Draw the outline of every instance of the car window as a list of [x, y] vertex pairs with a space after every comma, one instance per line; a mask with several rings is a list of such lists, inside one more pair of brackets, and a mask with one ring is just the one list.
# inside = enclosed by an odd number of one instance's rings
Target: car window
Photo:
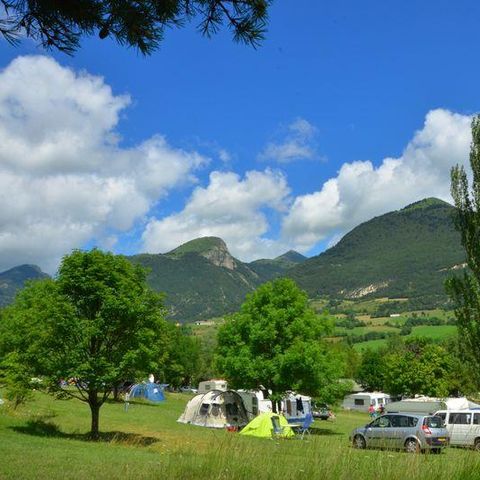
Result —
[[396, 416], [392, 416], [391, 423], [392, 421], [392, 427], [405, 428], [411, 428], [416, 426], [418, 419], [415, 417], [410, 416], [406, 415], [394, 415]]
[[440, 412], [442, 413], [438, 413], [434, 416], [437, 416], [441, 418], [442, 419], [442, 423], [445, 424], [446, 418], [446, 412]]
[[444, 424], [444, 420], [438, 415], [434, 416], [424, 418], [424, 425], [430, 428], [442, 428]]
[[449, 424], [459, 424], [466, 425], [470, 424], [472, 419], [472, 415], [471, 413], [459, 412], [451, 412], [449, 416]]
[[474, 416], [473, 420], [473, 424], [478, 425], [480, 425], [480, 413], [475, 413]]
[[383, 428], [390, 427], [391, 425], [390, 419], [389, 416], [382, 416], [373, 421], [370, 425], [370, 427], [378, 427]]

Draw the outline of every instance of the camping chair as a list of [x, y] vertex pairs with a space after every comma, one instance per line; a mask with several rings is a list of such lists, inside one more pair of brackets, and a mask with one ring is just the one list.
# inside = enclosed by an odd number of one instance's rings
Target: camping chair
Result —
[[275, 415], [271, 417], [272, 427], [273, 425], [272, 433], [272, 437], [278, 437], [283, 435], [284, 433], [284, 429], [285, 428], [280, 425], [280, 421], [278, 416]]
[[297, 429], [297, 433], [300, 434], [300, 438], [303, 439], [305, 434], [311, 435], [310, 434], [310, 426], [313, 424], [314, 420], [313, 416], [311, 413], [307, 413], [303, 422]]

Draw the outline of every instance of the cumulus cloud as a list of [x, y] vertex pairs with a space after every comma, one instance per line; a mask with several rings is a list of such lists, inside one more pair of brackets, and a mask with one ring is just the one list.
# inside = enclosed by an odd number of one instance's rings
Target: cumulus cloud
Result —
[[233, 255], [243, 260], [250, 260], [261, 257], [270, 257], [284, 252], [285, 247], [282, 243], [265, 237], [270, 227], [265, 211], [282, 212], [287, 208], [289, 189], [285, 177], [279, 172], [268, 169], [264, 171], [248, 171], [243, 178], [232, 172], [211, 172], [208, 187], [196, 187], [185, 207], [181, 212], [159, 219], [151, 219], [143, 233], [144, 250], [150, 252], [164, 252], [172, 249], [185, 242], [197, 237], [208, 236], [218, 236], [225, 240]]
[[284, 218], [282, 232], [284, 242], [292, 244], [302, 251], [306, 251], [323, 239], [335, 240], [339, 233], [345, 233], [354, 226], [373, 217], [402, 207], [414, 201], [433, 196], [449, 201], [450, 171], [453, 164], [467, 164], [471, 136], [470, 127], [471, 117], [455, 113], [442, 109], [431, 110], [427, 115], [422, 129], [417, 131], [399, 158], [385, 158], [378, 167], [369, 161], [359, 161], [343, 164], [336, 177], [325, 182], [319, 191], [296, 197], [288, 214]]
[[280, 141], [274, 142], [269, 142], [258, 156], [259, 160], [268, 161], [273, 161], [284, 164], [299, 160], [311, 159], [315, 157], [316, 153], [314, 140], [317, 132], [315, 127], [306, 120], [300, 117], [287, 126], [287, 133]]
[[50, 272], [54, 271], [60, 256], [94, 238], [101, 245], [115, 245], [116, 233], [126, 231], [146, 215], [152, 205], [167, 194], [169, 190], [183, 183], [194, 181], [193, 171], [209, 161], [197, 153], [174, 148], [160, 134], [130, 148], [121, 147], [116, 128], [122, 111], [128, 106], [130, 99], [127, 95], [115, 95], [102, 78], [63, 67], [52, 59], [42, 56], [18, 57], [0, 73], [0, 226], [0, 271], [23, 262], [37, 263]]

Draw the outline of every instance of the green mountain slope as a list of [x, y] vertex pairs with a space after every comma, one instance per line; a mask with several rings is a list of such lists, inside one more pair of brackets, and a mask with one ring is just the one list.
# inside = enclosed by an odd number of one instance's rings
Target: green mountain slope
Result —
[[326, 295], [337, 298], [389, 297], [394, 298], [404, 297], [421, 299], [424, 304], [438, 305], [447, 300], [443, 286], [446, 276], [463, 267], [464, 255], [458, 234], [454, 228], [452, 216], [455, 209], [447, 203], [436, 199], [426, 199], [408, 206], [401, 210], [382, 215], [360, 225], [344, 236], [338, 244], [321, 254], [306, 261], [289, 271], [289, 275], [313, 297]]
[[231, 256], [224, 241], [215, 237], [204, 237], [186, 243], [166, 254], [143, 254], [130, 257], [131, 261], [149, 269], [148, 283], [155, 290], [166, 294], [165, 302], [169, 312], [169, 317], [182, 322], [215, 317], [236, 311], [244, 300], [247, 293], [251, 292], [262, 283], [284, 273], [290, 267], [295, 264], [295, 260], [288, 257], [265, 261], [269, 265], [264, 268], [256, 262], [246, 264]]
[[20, 265], [0, 273], [0, 307], [5, 306], [13, 301], [17, 291], [24, 287], [25, 281], [39, 279], [48, 277], [48, 275], [41, 271], [39, 267], [35, 265]]

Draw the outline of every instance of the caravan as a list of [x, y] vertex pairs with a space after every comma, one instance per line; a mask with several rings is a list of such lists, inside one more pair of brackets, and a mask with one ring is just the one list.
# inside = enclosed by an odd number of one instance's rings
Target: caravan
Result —
[[297, 394], [291, 391], [286, 393], [285, 397], [281, 400], [281, 408], [283, 413], [289, 422], [303, 422], [308, 417], [313, 418], [311, 402], [311, 397], [303, 395]]
[[268, 391], [264, 390], [237, 390], [237, 392], [241, 397], [250, 420], [263, 413], [267, 413], [272, 411], [272, 402], [268, 398]]
[[344, 398], [342, 405], [344, 409], [351, 410], [355, 410], [367, 412], [371, 404], [374, 406], [375, 410], [379, 409], [382, 404], [384, 406], [390, 402], [390, 395], [380, 392], [361, 392], [348, 395]]

